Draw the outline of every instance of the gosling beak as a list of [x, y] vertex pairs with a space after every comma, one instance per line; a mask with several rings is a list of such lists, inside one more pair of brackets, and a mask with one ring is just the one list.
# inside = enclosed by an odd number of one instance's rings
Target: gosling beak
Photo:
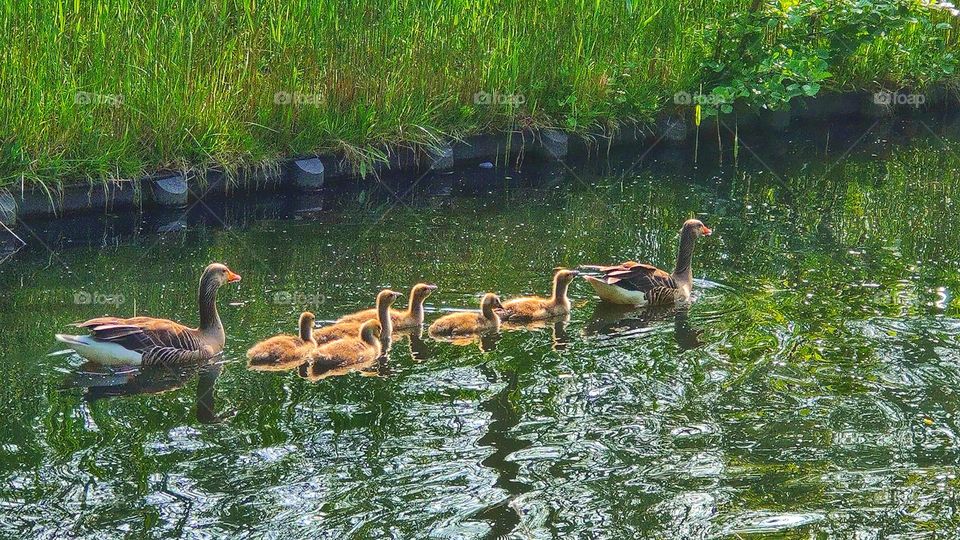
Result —
[[438, 286], [434, 284], [429, 284], [426, 286], [427, 290], [433, 291], [438, 289]]
[[241, 281], [241, 276], [229, 270], [227, 270], [227, 283], [232, 283]]
[[709, 236], [713, 233], [712, 229], [711, 229], [704, 225], [702, 228], [703, 232], [702, 234], [705, 236]]

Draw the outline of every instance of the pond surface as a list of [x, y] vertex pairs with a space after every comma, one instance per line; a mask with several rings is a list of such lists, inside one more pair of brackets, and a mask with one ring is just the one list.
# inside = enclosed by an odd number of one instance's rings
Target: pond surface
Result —
[[[30, 245], [0, 265], [0, 372], [5, 379], [0, 400], [0, 537], [344, 537], [839, 538], [948, 537], [960, 532], [958, 462], [960, 458], [960, 277], [959, 148], [950, 122], [923, 121], [816, 129], [816, 136], [742, 136], [735, 155], [727, 139], [721, 160], [705, 135], [694, 167], [692, 147], [619, 150], [571, 167], [534, 164], [405, 179], [308, 197], [263, 197], [150, 217], [81, 218], [58, 225], [28, 224], [17, 231]], [[696, 300], [688, 311], [620, 312], [600, 307], [587, 283], [578, 280], [571, 289], [575, 307], [570, 323], [502, 333], [497, 339], [461, 346], [413, 337], [396, 341], [386, 361], [361, 371], [309, 382], [294, 372], [248, 371], [243, 352], [260, 338], [294, 330], [298, 312], [310, 308], [324, 321], [371, 304], [376, 291], [432, 280], [441, 287], [428, 301], [429, 318], [444, 310], [473, 307], [484, 290], [511, 295], [547, 292], [552, 267], [640, 259], [672, 269], [680, 223], [695, 215], [716, 231], [699, 243], [695, 257]], [[59, 355], [52, 334], [91, 316], [148, 314], [195, 323], [198, 272], [210, 261], [227, 262], [244, 280], [221, 291], [219, 304], [229, 338], [221, 363], [200, 368], [111, 375], [86, 373], [75, 356]]]

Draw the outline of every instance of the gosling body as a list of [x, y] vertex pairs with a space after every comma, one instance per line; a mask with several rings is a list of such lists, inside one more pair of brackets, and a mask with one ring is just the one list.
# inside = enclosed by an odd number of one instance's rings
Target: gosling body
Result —
[[318, 345], [313, 336], [314, 314], [310, 312], [303, 312], [299, 319], [299, 336], [285, 335], [277, 335], [256, 344], [246, 352], [250, 365], [286, 364], [305, 360], [308, 353]]
[[554, 318], [569, 314], [571, 310], [571, 304], [567, 295], [569, 285], [579, 273], [575, 270], [559, 269], [554, 273], [552, 295], [548, 298], [534, 296], [511, 299], [503, 303], [503, 308], [497, 311], [502, 321], [519, 322], [535, 321]]
[[467, 336], [498, 331], [500, 326], [500, 318], [496, 312], [496, 308], [502, 308], [503, 306], [498, 296], [492, 293], [486, 293], [482, 299], [479, 312], [469, 312], [455, 313], [443, 316], [430, 325], [428, 333], [432, 336]]
[[331, 368], [369, 362], [375, 360], [381, 356], [383, 348], [381, 342], [381, 324], [377, 321], [367, 321], [361, 324], [356, 334], [352, 337], [345, 338], [319, 346], [310, 353], [308, 360], [312, 368], [317, 369]]
[[372, 320], [379, 322], [381, 329], [380, 333], [382, 342], [387, 342], [392, 338], [393, 326], [390, 307], [399, 297], [400, 293], [385, 288], [377, 295], [374, 319], [338, 321], [332, 325], [315, 330], [313, 336], [318, 344], [328, 343], [343, 339], [356, 337], [363, 323]]

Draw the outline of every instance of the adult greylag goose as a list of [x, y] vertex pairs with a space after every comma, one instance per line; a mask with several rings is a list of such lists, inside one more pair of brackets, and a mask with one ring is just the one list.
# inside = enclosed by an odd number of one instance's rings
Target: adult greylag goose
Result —
[[548, 298], [534, 296], [511, 299], [503, 303], [503, 307], [497, 311], [502, 321], [520, 322], [547, 319], [569, 314], [571, 309], [571, 305], [567, 295], [569, 285], [580, 272], [561, 268], [556, 270], [554, 274], [552, 295]]
[[500, 318], [496, 312], [496, 308], [502, 308], [503, 306], [499, 297], [493, 293], [486, 293], [481, 300], [479, 312], [468, 312], [454, 313], [441, 317], [429, 326], [429, 334], [434, 337], [441, 336], [467, 336], [498, 331], [500, 324]]
[[312, 335], [315, 316], [312, 312], [303, 312], [299, 318], [299, 336], [285, 335], [277, 335], [260, 342], [256, 344], [247, 351], [248, 362], [251, 367], [261, 367], [267, 365], [284, 365], [305, 360], [306, 356], [317, 344]]
[[216, 307], [216, 293], [223, 284], [241, 281], [241, 277], [222, 264], [214, 263], [206, 267], [200, 279], [198, 295], [200, 324], [198, 328], [189, 328], [179, 323], [168, 320], [149, 317], [118, 318], [104, 316], [73, 325], [88, 330], [91, 335], [73, 335], [57, 334], [56, 339], [68, 345], [79, 355], [89, 360], [106, 365], [136, 365], [140, 366], [165, 365], [201, 362], [210, 359], [222, 351], [225, 341], [225, 333]]
[[696, 218], [685, 221], [681, 233], [680, 243], [675, 267], [672, 274], [651, 265], [629, 261], [619, 265], [611, 266], [584, 265], [580, 268], [599, 272], [599, 276], [584, 275], [601, 299], [611, 303], [637, 306], [660, 305], [672, 304], [689, 300], [693, 282], [691, 265], [696, 239], [700, 236], [709, 236], [713, 231]]
[[[394, 330], [412, 328], [422, 326], [424, 319], [424, 301], [437, 289], [437, 285], [420, 283], [411, 288], [407, 310], [390, 309], [390, 315]], [[377, 308], [372, 308], [341, 317], [336, 323], [349, 322], [361, 322], [378, 318]]]
[[[390, 307], [402, 294], [388, 289], [384, 289], [376, 296], [377, 315], [375, 320], [380, 323], [381, 330], [380, 334], [384, 347], [388, 344], [392, 337], [393, 328], [390, 313]], [[340, 339], [356, 337], [361, 326], [365, 321], [355, 321], [337, 322], [332, 325], [324, 327], [314, 331], [313, 336], [318, 344], [329, 343]]]
[[320, 345], [309, 354], [308, 359], [311, 371], [318, 369], [325, 369], [373, 361], [381, 356], [383, 349], [381, 342], [381, 325], [379, 321], [372, 320], [362, 323], [354, 337], [343, 338], [324, 345]]

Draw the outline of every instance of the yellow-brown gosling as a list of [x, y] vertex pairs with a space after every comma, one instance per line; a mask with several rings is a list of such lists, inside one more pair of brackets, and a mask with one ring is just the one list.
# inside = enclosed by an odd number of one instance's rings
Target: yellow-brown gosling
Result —
[[[412, 288], [409, 297], [409, 302], [406, 310], [390, 309], [390, 315], [394, 330], [413, 328], [423, 325], [424, 317], [424, 301], [437, 289], [436, 285], [423, 283], [419, 283]], [[377, 318], [377, 308], [372, 308], [341, 317], [336, 323], [349, 322], [361, 322]]]
[[[390, 307], [402, 294], [385, 288], [377, 295], [376, 302], [377, 320], [382, 328], [381, 338], [384, 343], [388, 342], [392, 337], [392, 319], [390, 315]], [[341, 339], [355, 337], [364, 321], [345, 321], [315, 330], [313, 336], [318, 344], [328, 343]]]
[[274, 364], [287, 364], [305, 360], [307, 354], [318, 345], [312, 335], [315, 318], [314, 314], [310, 312], [303, 312], [299, 319], [299, 336], [283, 335], [274, 336], [256, 344], [247, 351], [248, 360], [251, 367]]
[[503, 307], [497, 311], [502, 321], [521, 322], [548, 319], [569, 314], [571, 310], [571, 304], [567, 294], [569, 285], [579, 273], [575, 270], [561, 269], [556, 270], [553, 279], [553, 288], [551, 297], [547, 298], [533, 296], [511, 299], [503, 303]]
[[498, 331], [500, 324], [500, 319], [495, 310], [503, 306], [499, 297], [493, 293], [486, 293], [481, 300], [479, 312], [471, 312], [453, 313], [442, 317], [433, 322], [429, 328], [429, 334], [435, 337], [466, 336]]
[[330, 368], [374, 361], [382, 355], [381, 334], [381, 324], [377, 321], [371, 320], [362, 323], [354, 336], [341, 339], [319, 346], [310, 353], [308, 360], [312, 368]]

